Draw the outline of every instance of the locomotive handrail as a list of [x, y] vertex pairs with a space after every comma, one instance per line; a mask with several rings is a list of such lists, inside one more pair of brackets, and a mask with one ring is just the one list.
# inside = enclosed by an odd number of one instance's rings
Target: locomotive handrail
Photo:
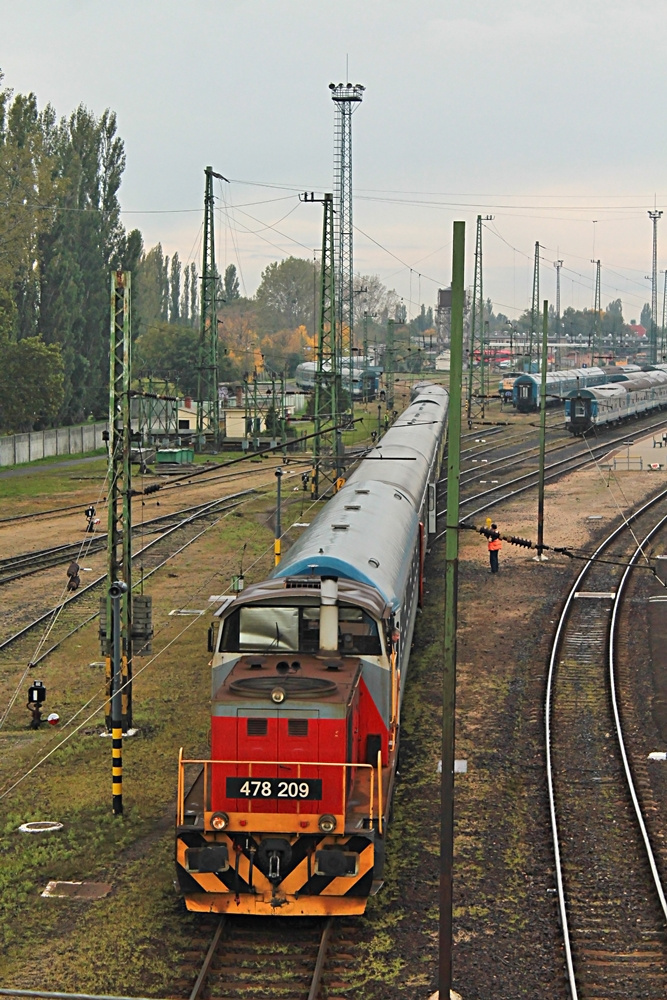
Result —
[[345, 811], [347, 797], [345, 793], [345, 772], [354, 768], [370, 770], [369, 807], [369, 819], [372, 824], [374, 808], [376, 769], [378, 786], [378, 830], [382, 834], [382, 751], [378, 751], [377, 765], [359, 762], [296, 761], [282, 760], [260, 760], [189, 758], [183, 757], [183, 748], [180, 748], [178, 757], [177, 806], [177, 825], [181, 826], [184, 822], [185, 794], [184, 769], [186, 765], [204, 765], [204, 790], [203, 801], [205, 809], [208, 801], [208, 770], [211, 765], [246, 766], [251, 768], [255, 765], [267, 767], [298, 767], [298, 778], [302, 767], [316, 767], [341, 768], [343, 772], [343, 806]]
[[383, 821], [382, 782], [382, 759], [381, 750], [378, 750], [377, 757], [378, 783], [378, 829], [381, 836], [382, 834]]

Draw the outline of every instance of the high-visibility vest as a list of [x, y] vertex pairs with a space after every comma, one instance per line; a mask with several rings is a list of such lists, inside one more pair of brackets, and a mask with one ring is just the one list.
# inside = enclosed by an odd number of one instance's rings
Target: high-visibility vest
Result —
[[498, 539], [490, 539], [488, 543], [488, 547], [489, 551], [497, 551], [501, 549], [502, 545], [501, 541], [498, 537]]

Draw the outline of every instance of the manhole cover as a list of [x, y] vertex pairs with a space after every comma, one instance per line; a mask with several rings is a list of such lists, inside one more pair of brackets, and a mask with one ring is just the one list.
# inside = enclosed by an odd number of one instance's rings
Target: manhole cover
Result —
[[33, 821], [22, 824], [19, 828], [19, 831], [23, 833], [38, 834], [38, 833], [53, 832], [62, 829], [63, 824], [59, 822], [47, 821]]
[[81, 882], [58, 881], [52, 880], [47, 885], [41, 894], [44, 897], [61, 897], [77, 899], [92, 900], [103, 898], [111, 891], [112, 885], [107, 883]]

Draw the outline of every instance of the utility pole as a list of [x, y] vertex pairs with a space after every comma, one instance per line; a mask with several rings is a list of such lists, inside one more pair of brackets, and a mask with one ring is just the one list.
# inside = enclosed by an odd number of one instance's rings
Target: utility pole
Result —
[[557, 271], [556, 288], [556, 316], [557, 320], [556, 325], [557, 334], [556, 359], [556, 368], [560, 369], [560, 344], [562, 339], [561, 320], [560, 280], [560, 272], [563, 265], [563, 260], [558, 260], [553, 263]]
[[665, 357], [665, 345], [666, 323], [667, 290], [667, 270], [665, 270], [663, 297], [663, 304], [662, 317], [661, 334], [660, 361], [664, 363]]
[[[348, 330], [350, 361], [350, 399], [352, 382], [352, 357], [354, 341], [353, 234], [352, 159], [352, 115], [362, 101], [365, 87], [359, 84], [333, 84], [328, 85], [335, 105], [334, 140], [334, 181], [335, 281], [338, 297], [337, 302], [336, 319], [338, 342], [338, 362], [342, 364], [345, 324]], [[340, 369], [337, 374], [342, 375]]]
[[548, 319], [548, 303], [546, 299], [543, 304], [542, 358], [541, 376], [540, 411], [540, 442], [539, 465], [538, 508], [537, 554], [535, 558], [537, 562], [546, 561], [547, 557], [543, 556], [544, 542], [544, 491], [545, 457], [546, 417], [546, 391], [547, 357]]
[[540, 245], [537, 241], [535, 245], [533, 286], [531, 312], [531, 328], [530, 333], [528, 358], [530, 372], [532, 369], [533, 339], [536, 337], [537, 323], [539, 312], [539, 253]]
[[[485, 413], [486, 382], [485, 377], [485, 334], [482, 266], [482, 221], [492, 221], [494, 217], [489, 215], [484, 217], [477, 215], [474, 281], [472, 303], [467, 402], [467, 415], [468, 427], [472, 426], [474, 417], [484, 419]], [[479, 367], [475, 369], [475, 353], [478, 348], [480, 355]]]
[[387, 329], [384, 364], [385, 394], [385, 405], [387, 411], [394, 409], [394, 349], [395, 342], [394, 333], [395, 321], [390, 318], [387, 322]]
[[114, 663], [118, 664], [123, 689], [121, 720], [122, 729], [126, 731], [132, 727], [132, 596], [131, 445], [130, 394], [131, 366], [131, 272], [114, 270], [111, 274], [109, 408], [107, 578], [109, 584], [121, 582], [125, 585], [115, 606], [110, 586], [103, 604], [100, 625], [100, 636], [105, 657], [107, 704], [105, 720], [107, 730], [112, 731], [112, 698], [114, 690]]
[[[591, 363], [593, 362], [595, 353], [596, 345], [599, 353], [600, 349], [601, 289], [600, 279], [601, 277], [601, 263], [599, 259], [590, 261], [596, 265], [595, 293], [594, 294], [594, 315], [593, 338], [591, 357]], [[589, 334], [589, 349], [591, 349], [591, 339]]]
[[325, 193], [322, 198], [316, 197], [313, 192], [307, 192], [300, 196], [302, 202], [323, 204], [323, 222], [317, 357], [317, 368], [315, 377], [313, 469], [311, 480], [313, 499], [319, 499], [320, 464], [327, 439], [330, 453], [335, 464], [336, 480], [340, 477], [342, 465], [340, 427], [340, 391], [341, 383], [339, 345], [336, 328], [336, 313], [334, 259], [334, 214], [332, 193]]
[[220, 414], [218, 391], [218, 330], [217, 305], [218, 275], [215, 258], [213, 178], [230, 182], [208, 165], [205, 169], [205, 188], [202, 283], [201, 290], [201, 317], [198, 374], [197, 426], [198, 446], [202, 449], [205, 437], [205, 428], [211, 434], [215, 450], [219, 446], [220, 436], [219, 432]]
[[111, 701], [112, 763], [112, 810], [114, 815], [123, 815], [122, 782], [122, 741], [123, 729], [122, 658], [120, 654], [121, 642], [121, 605], [123, 598], [129, 598], [128, 585], [122, 581], [114, 581], [109, 588], [109, 597], [112, 607], [112, 678]]
[[653, 364], [657, 363], [657, 302], [657, 224], [663, 213], [664, 212], [655, 210], [647, 212], [653, 223], [652, 271], [652, 293], [651, 316], [650, 347], [650, 352], [649, 361]]
[[462, 372], [465, 239], [465, 222], [453, 222], [453, 235], [450, 374], [447, 463], [447, 496], [445, 554], [445, 598], [442, 739], [439, 920], [439, 997], [449, 1000], [452, 980], [454, 803], [454, 772], [457, 634], [460, 462], [461, 432], [461, 394]]

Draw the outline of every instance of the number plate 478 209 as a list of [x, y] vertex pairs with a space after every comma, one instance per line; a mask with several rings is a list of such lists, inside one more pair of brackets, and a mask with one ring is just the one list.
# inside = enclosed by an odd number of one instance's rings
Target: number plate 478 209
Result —
[[322, 796], [322, 779], [302, 779], [256, 778], [226, 778], [226, 794], [228, 798], [248, 799], [320, 800]]

